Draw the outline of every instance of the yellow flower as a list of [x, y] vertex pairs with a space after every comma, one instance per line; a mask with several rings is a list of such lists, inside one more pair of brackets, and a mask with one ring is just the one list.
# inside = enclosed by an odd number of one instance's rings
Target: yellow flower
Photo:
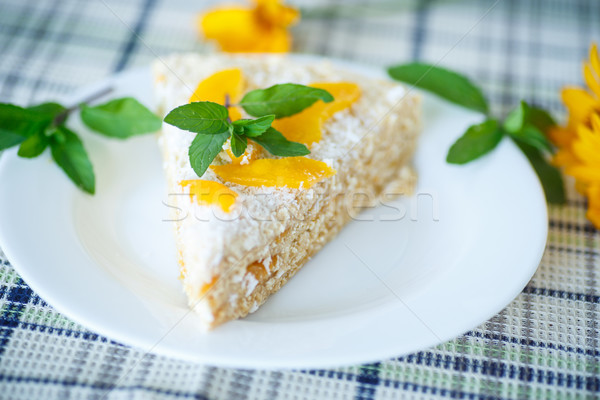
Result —
[[561, 150], [554, 159], [555, 164], [562, 166], [569, 165], [573, 159], [573, 155], [570, 147], [580, 125], [584, 125], [589, 126], [591, 115], [596, 112], [600, 112], [600, 58], [595, 42], [590, 49], [588, 61], [584, 62], [583, 67], [583, 73], [587, 88], [573, 87], [567, 87], [563, 89], [561, 94], [562, 100], [568, 111], [568, 121], [566, 126], [553, 128], [549, 133], [550, 138], [554, 144], [558, 146]]
[[583, 124], [580, 125], [576, 136], [571, 143], [571, 150], [574, 157], [571, 163], [565, 168], [565, 173], [573, 176], [579, 182], [586, 186], [597, 183], [600, 184], [600, 114], [593, 114], [590, 119], [590, 128]]
[[562, 90], [562, 99], [569, 112], [567, 126], [557, 128], [550, 133], [550, 137], [559, 149], [554, 158], [554, 163], [565, 168], [565, 173], [574, 177], [576, 181], [575, 188], [588, 198], [588, 207], [587, 218], [600, 230], [600, 58], [596, 44], [592, 44], [588, 61], [584, 62], [583, 73], [587, 88], [570, 87]]
[[565, 169], [565, 173], [572, 176], [576, 179], [576, 188], [581, 192], [588, 197], [588, 209], [587, 218], [598, 228], [600, 228], [600, 114], [592, 114], [589, 127], [585, 124], [580, 124], [577, 132], [570, 145], [570, 160]]
[[253, 7], [231, 7], [214, 9], [199, 17], [199, 26], [206, 39], [213, 39], [217, 41], [223, 51], [228, 52], [288, 52], [291, 47], [292, 38], [287, 28], [298, 20], [300, 14], [296, 9], [284, 5], [278, 0], [253, 0]]

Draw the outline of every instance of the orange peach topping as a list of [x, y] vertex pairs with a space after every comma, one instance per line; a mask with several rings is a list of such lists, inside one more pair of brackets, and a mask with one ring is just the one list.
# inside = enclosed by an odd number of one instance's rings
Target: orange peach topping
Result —
[[[218, 72], [200, 82], [191, 97], [189, 102], [208, 101], [224, 105], [226, 100], [226, 96], [229, 96], [229, 103], [236, 103], [240, 100], [244, 86], [244, 81], [241, 69], [235, 68]], [[241, 118], [241, 112], [235, 107], [228, 107], [230, 120], [237, 120]]]
[[230, 189], [226, 186], [218, 182], [206, 180], [197, 179], [195, 180], [184, 180], [179, 183], [184, 188], [189, 187], [190, 192], [189, 194], [192, 202], [195, 197], [197, 204], [209, 206], [212, 205], [217, 205], [225, 212], [230, 212], [236, 200], [237, 193]]
[[302, 188], [306, 189], [311, 187], [316, 183], [321, 180], [334, 175], [336, 171], [329, 167], [326, 163], [304, 157], [289, 157], [278, 159], [260, 159], [252, 161], [248, 164], [229, 164], [217, 166], [211, 166], [211, 168], [219, 177], [225, 181], [247, 186], [258, 186], [281, 187], [286, 186], [290, 188]]
[[334, 101], [327, 103], [319, 100], [308, 108], [297, 114], [274, 121], [273, 127], [281, 132], [288, 140], [302, 143], [310, 147], [314, 143], [320, 141], [322, 134], [322, 124], [333, 115], [337, 112], [347, 109], [358, 100], [361, 94], [359, 86], [353, 83], [342, 82], [338, 83], [319, 83], [311, 84], [310, 86], [326, 90], [334, 96]]

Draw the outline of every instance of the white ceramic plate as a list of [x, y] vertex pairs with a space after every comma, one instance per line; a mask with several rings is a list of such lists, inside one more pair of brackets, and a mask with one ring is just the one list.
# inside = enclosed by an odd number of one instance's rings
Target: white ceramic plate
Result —
[[[161, 160], [153, 135], [118, 142], [90, 134], [75, 120], [71, 126], [83, 134], [97, 174], [97, 194], [93, 197], [80, 193], [46, 155], [34, 160], [19, 159], [13, 149], [0, 157], [0, 244], [12, 264], [34, 290], [58, 310], [88, 328], [116, 340], [152, 352], [220, 366], [267, 368], [308, 368], [360, 363], [406, 354], [449, 340], [492, 317], [517, 296], [536, 270], [544, 250], [547, 233], [547, 212], [542, 187], [527, 161], [510, 141], [504, 140], [492, 154], [462, 167], [445, 164], [446, 150], [468, 125], [478, 121], [481, 117], [426, 95], [424, 105], [424, 129], [414, 161], [419, 174], [418, 194], [367, 211], [349, 225], [256, 313], [207, 333], [200, 333], [195, 315], [189, 312], [179, 284], [174, 244], [167, 216], [165, 181], [161, 167]], [[152, 88], [149, 69], [126, 72], [82, 91], [72, 98], [73, 103], [106, 86], [114, 86], [113, 97], [132, 95], [151, 106]], [[370, 76], [383, 76], [379, 70], [343, 63], [347, 67]], [[296, 57], [298, 62], [315, 62], [315, 57]]]

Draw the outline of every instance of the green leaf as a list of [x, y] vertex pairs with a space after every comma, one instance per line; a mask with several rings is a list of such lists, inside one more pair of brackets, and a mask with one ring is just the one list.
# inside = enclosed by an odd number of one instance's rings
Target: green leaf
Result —
[[227, 108], [219, 104], [211, 102], [194, 102], [176, 108], [169, 113], [163, 121], [184, 130], [208, 135], [217, 134], [221, 134], [229, 129], [230, 125]]
[[81, 105], [81, 119], [88, 127], [106, 136], [118, 138], [126, 138], [137, 135], [154, 132], [160, 129], [162, 120], [135, 99], [130, 97], [126, 97], [112, 100], [104, 104], [96, 106]]
[[519, 131], [515, 133], [508, 133], [512, 136], [540, 150], [545, 150], [551, 152], [553, 150], [551, 145], [544, 133], [534, 126], [530, 124], [528, 124]]
[[300, 112], [315, 103], [316, 101], [321, 100], [327, 103], [334, 100], [333, 96], [325, 90], [292, 83], [273, 85], [266, 89], [257, 89], [249, 92], [241, 99], [240, 104], [248, 114], [257, 117], [271, 115], [275, 115], [275, 118], [281, 118], [293, 115]]
[[539, 130], [543, 132], [547, 132], [550, 127], [556, 126], [556, 123], [552, 116], [545, 110], [537, 107], [530, 106], [529, 113], [529, 122], [539, 129]]
[[559, 170], [550, 164], [548, 162], [543, 156], [540, 150], [520, 140], [515, 138], [514, 141], [523, 152], [536, 172], [539, 178], [544, 190], [547, 202], [553, 204], [566, 204], [566, 198], [562, 176]]
[[19, 157], [29, 158], [33, 158], [39, 156], [45, 150], [49, 143], [49, 140], [44, 131], [40, 131], [30, 136], [22, 142], [19, 148], [18, 153]]
[[286, 157], [310, 155], [310, 152], [307, 147], [303, 144], [287, 140], [281, 133], [270, 126], [267, 131], [260, 135], [252, 138], [252, 140], [259, 144], [273, 155]]
[[78, 135], [64, 126], [58, 126], [49, 139], [53, 159], [63, 170], [72, 181], [81, 189], [90, 194], [94, 194], [95, 190], [95, 178], [93, 168], [90, 160]]
[[53, 102], [46, 102], [48, 103], [43, 103], [33, 106], [26, 109], [37, 114], [41, 118], [45, 119], [50, 124], [58, 115], [66, 111], [65, 107], [57, 103]]
[[543, 133], [547, 131], [551, 127], [556, 125], [556, 123], [550, 114], [546, 111], [538, 107], [531, 106], [522, 100], [520, 105], [509, 113], [504, 122], [504, 128], [510, 133], [515, 133], [525, 128], [528, 124], [533, 126]]
[[523, 101], [521, 101], [520, 105], [511, 111], [507, 116], [504, 121], [503, 125], [505, 130], [510, 133], [516, 133], [523, 129], [527, 121], [527, 115], [529, 112], [529, 108], [527, 104]]
[[4, 103], [0, 103], [0, 151], [19, 144], [27, 138], [44, 127], [45, 122], [36, 113], [24, 108], [10, 104]]
[[550, 126], [554, 125], [554, 121], [550, 115], [542, 109], [530, 107], [526, 102], [521, 101], [520, 105], [509, 113], [504, 122], [504, 129], [512, 136], [541, 150], [545, 150], [552, 152], [552, 146], [544, 133]]
[[448, 153], [446, 161], [453, 164], [465, 164], [489, 152], [497, 146], [503, 136], [503, 131], [501, 130], [497, 121], [492, 119], [489, 119], [480, 124], [472, 125], [451, 147]]
[[188, 154], [189, 156], [191, 166], [199, 177], [201, 178], [215, 158], [220, 152], [225, 141], [229, 138], [230, 134], [229, 130], [227, 130], [221, 133], [209, 134], [198, 133], [190, 146]]
[[393, 79], [407, 83], [431, 92], [449, 101], [464, 107], [486, 114], [488, 113], [488, 105], [480, 89], [476, 86], [467, 78], [455, 72], [428, 64], [418, 63], [411, 63], [407, 64], [394, 66], [388, 69], [388, 73]]
[[241, 136], [234, 132], [232, 135], [231, 140], [231, 150], [235, 157], [240, 157], [245, 152], [247, 145], [247, 140], [246, 136]]
[[233, 122], [234, 127], [239, 127], [243, 128], [243, 132], [246, 136], [251, 137], [257, 136], [261, 134], [267, 130], [271, 125], [275, 118], [275, 115], [268, 115], [255, 119], [244, 119], [238, 120]]

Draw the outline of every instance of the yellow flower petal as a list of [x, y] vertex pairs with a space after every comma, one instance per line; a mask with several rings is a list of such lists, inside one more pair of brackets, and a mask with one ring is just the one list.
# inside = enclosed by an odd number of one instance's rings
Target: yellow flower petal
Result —
[[572, 176], [576, 179], [586, 183], [596, 182], [600, 182], [600, 168], [596, 167], [591, 167], [580, 164], [576, 165], [570, 166], [565, 169], [565, 173]]
[[592, 68], [596, 75], [596, 76], [600, 78], [600, 57], [598, 51], [598, 49], [596, 43], [593, 43], [590, 49], [590, 61]]
[[[200, 82], [191, 97], [189, 102], [206, 101], [214, 102], [223, 105], [225, 104], [226, 96], [229, 96], [230, 103], [237, 103], [241, 97], [244, 86], [244, 81], [241, 69], [235, 68], [218, 72]], [[241, 113], [236, 107], [228, 107], [230, 120], [237, 120], [241, 118]]]
[[570, 146], [566, 146], [559, 149], [555, 154], [552, 159], [552, 164], [558, 167], [565, 167], [577, 163], [578, 161], [577, 157], [573, 153]]
[[576, 131], [574, 130], [558, 126], [555, 126], [550, 128], [547, 134], [549, 138], [556, 146], [560, 148], [565, 147], [570, 145], [576, 135]]
[[585, 164], [597, 165], [600, 170], [600, 130], [597, 134], [593, 131], [584, 125], [580, 125], [578, 131], [578, 137], [573, 141], [572, 148], [573, 152], [580, 161]]
[[600, 107], [600, 103], [595, 99], [585, 90], [577, 87], [568, 87], [562, 90], [562, 99], [569, 112], [569, 121], [568, 126], [573, 129], [578, 125], [587, 121], [587, 120], [596, 107]]
[[588, 187], [586, 191], [586, 195], [588, 198], [588, 211], [586, 215], [587, 217], [593, 224], [597, 229], [600, 229], [600, 184], [593, 184]]
[[586, 82], [586, 83], [590, 89], [595, 95], [597, 99], [600, 99], [600, 84], [597, 79], [599, 78], [595, 76], [590, 65], [585, 63], [584, 68], [584, 78]]
[[600, 135], [600, 114], [596, 113], [590, 117], [592, 129], [596, 132], [599, 137]]

